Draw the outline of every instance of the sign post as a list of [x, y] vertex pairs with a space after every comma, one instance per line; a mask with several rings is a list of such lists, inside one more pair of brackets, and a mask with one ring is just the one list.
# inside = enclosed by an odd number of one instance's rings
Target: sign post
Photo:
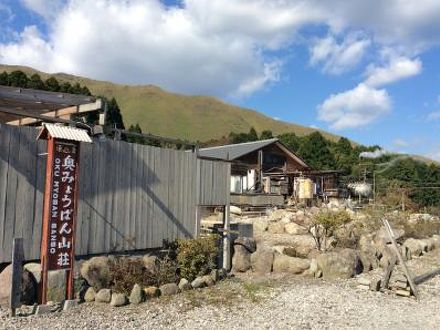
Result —
[[75, 240], [78, 194], [79, 168], [80, 142], [93, 142], [84, 130], [68, 127], [45, 124], [38, 137], [48, 139], [47, 148], [48, 152], [46, 170], [43, 216], [43, 222], [41, 248], [41, 266], [42, 272], [40, 294], [42, 304], [47, 303], [48, 272], [55, 270], [65, 270], [67, 275], [66, 294], [66, 299], [74, 299], [73, 269], [75, 254]]

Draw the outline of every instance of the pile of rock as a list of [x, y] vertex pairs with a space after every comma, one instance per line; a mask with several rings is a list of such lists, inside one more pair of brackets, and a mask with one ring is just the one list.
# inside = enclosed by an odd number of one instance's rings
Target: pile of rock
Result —
[[106, 303], [116, 307], [132, 304], [136, 305], [154, 298], [162, 296], [171, 296], [189, 290], [213, 286], [217, 282], [226, 278], [228, 273], [223, 269], [213, 269], [211, 274], [195, 278], [191, 283], [185, 278], [180, 279], [179, 283], [170, 283], [164, 284], [158, 287], [150, 286], [143, 288], [138, 284], [134, 285], [129, 295], [118, 292], [114, 292], [110, 289], [106, 288], [102, 288], [97, 290], [93, 287], [89, 287], [84, 294], [84, 301], [87, 302]]

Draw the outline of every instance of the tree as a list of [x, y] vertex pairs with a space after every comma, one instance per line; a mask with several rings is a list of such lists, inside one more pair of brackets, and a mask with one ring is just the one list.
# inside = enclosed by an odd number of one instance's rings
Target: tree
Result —
[[49, 77], [45, 82], [46, 87], [48, 91], [57, 92], [61, 91], [60, 90], [60, 86], [59, 83], [56, 78], [52, 77]]
[[115, 98], [113, 98], [109, 101], [107, 101], [104, 97], [104, 101], [107, 103], [106, 124], [118, 129], [125, 129], [125, 127], [119, 106]]
[[298, 150], [298, 154], [313, 168], [319, 170], [330, 169], [334, 169], [336, 165], [335, 159], [333, 155], [329, 150], [327, 140], [318, 132], [314, 132], [304, 138], [303, 142]]
[[60, 87], [59, 91], [65, 93], [72, 93], [72, 87], [70, 83], [69, 82], [65, 82], [61, 84]]
[[9, 85], [15, 87], [19, 87], [26, 88], [28, 83], [28, 79], [27, 75], [23, 72], [19, 70], [15, 70], [17, 71], [12, 71], [9, 75]]
[[5, 70], [4, 72], [0, 74], [0, 85], [8, 86], [9, 84], [9, 76], [7, 72]]
[[45, 89], [45, 85], [40, 76], [36, 73], [32, 75], [29, 80], [27, 86], [29, 88], [40, 90], [44, 90]]
[[296, 134], [292, 132], [293, 133], [285, 133], [278, 136], [278, 139], [288, 147], [294, 151], [296, 152], [299, 148], [301, 144], [301, 138], [296, 135]]
[[249, 142], [253, 141], [257, 141], [258, 139], [258, 135], [254, 127], [251, 127], [251, 128], [248, 134], [248, 140]]
[[264, 130], [261, 132], [260, 139], [261, 140], [271, 139], [273, 138], [273, 134], [271, 130]]

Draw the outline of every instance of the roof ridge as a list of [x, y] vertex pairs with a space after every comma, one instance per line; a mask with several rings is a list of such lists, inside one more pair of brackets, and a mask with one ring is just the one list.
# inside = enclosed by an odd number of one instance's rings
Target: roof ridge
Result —
[[210, 150], [218, 148], [222, 148], [232, 146], [248, 145], [251, 144], [267, 142], [272, 142], [279, 141], [279, 139], [277, 138], [270, 138], [272, 139], [259, 140], [246, 142], [234, 144], [229, 144], [218, 146], [202, 148], [198, 149], [201, 150]]

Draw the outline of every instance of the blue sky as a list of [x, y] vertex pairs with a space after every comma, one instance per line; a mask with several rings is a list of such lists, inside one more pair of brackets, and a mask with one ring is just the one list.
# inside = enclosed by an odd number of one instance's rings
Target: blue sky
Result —
[[156, 84], [167, 90], [188, 94], [213, 95], [235, 104], [254, 109], [281, 120], [324, 129], [368, 145], [378, 144], [389, 150], [419, 154], [440, 160], [440, 0], [350, 0], [196, 0], [174, 1], [140, 0], [0, 0], [0, 63], [27, 65], [46, 72], [64, 72], [126, 84]]

